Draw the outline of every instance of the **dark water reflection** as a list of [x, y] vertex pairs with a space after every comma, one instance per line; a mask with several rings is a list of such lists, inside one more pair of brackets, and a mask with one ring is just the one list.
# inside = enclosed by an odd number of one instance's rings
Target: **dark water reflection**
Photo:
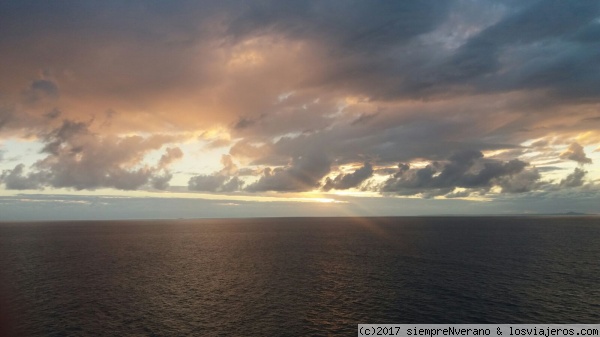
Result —
[[600, 320], [600, 222], [598, 218], [573, 217], [557, 218], [340, 218], [51, 223], [0, 225], [0, 265], [2, 269], [2, 303], [14, 331], [27, 335], [52, 336], [74, 335], [93, 336], [134, 335], [165, 336], [206, 335], [355, 335], [357, 323], [594, 323]]

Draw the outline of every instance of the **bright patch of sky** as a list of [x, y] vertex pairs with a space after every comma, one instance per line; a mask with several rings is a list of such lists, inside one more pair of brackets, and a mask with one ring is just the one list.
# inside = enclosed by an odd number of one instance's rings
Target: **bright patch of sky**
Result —
[[2, 155], [0, 158], [0, 172], [5, 169], [12, 169], [16, 164], [22, 163], [26, 166], [29, 166], [33, 164], [44, 157], [44, 155], [40, 153], [45, 145], [41, 143], [33, 140], [11, 138], [0, 141], [0, 151]]

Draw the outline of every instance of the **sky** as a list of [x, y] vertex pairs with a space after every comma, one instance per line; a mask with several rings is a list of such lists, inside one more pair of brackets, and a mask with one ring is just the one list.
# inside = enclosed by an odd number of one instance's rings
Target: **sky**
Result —
[[447, 1], [227, 1], [0, 1], [0, 220], [203, 218], [207, 217], [537, 214], [571, 212], [600, 214], [600, 1], [451, 0]]

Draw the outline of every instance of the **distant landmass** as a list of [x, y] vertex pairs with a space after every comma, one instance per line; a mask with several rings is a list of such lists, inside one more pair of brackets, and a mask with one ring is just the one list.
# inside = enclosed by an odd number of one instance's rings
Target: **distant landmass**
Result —
[[495, 214], [442, 214], [428, 215], [424, 214], [415, 217], [518, 217], [541, 216], [600, 216], [600, 214], [596, 213], [585, 213], [581, 212], [567, 211], [569, 212], [553, 213], [517, 213]]
[[596, 215], [594, 214], [583, 213], [579, 212], [569, 211], [570, 212], [560, 213], [549, 214], [552, 215], [564, 215], [573, 216], [590, 215]]

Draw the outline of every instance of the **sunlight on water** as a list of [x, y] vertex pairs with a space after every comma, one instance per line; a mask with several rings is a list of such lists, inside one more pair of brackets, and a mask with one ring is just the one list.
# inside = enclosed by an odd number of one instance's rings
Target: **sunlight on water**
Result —
[[358, 323], [583, 323], [599, 321], [598, 267], [600, 227], [598, 218], [575, 217], [567, 218], [539, 217], [415, 218], [275, 218], [267, 219], [36, 223], [0, 224], [1, 308], [8, 308], [9, 327], [22, 334], [35, 336], [58, 335], [96, 336], [101, 335], [354, 335]]

